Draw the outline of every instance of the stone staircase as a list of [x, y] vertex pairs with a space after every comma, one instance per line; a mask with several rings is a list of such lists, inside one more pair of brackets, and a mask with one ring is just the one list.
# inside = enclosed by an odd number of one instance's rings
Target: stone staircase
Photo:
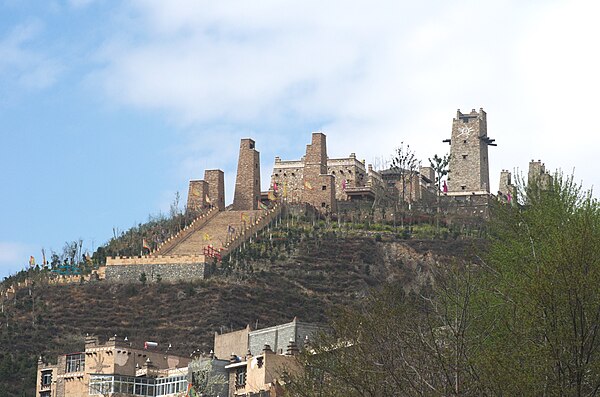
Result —
[[163, 250], [159, 250], [156, 254], [165, 255], [202, 255], [205, 247], [211, 246], [215, 249], [218, 250], [227, 246], [229, 242], [243, 230], [252, 224], [263, 215], [264, 211], [258, 210], [254, 211], [223, 211], [218, 213], [209, 220], [200, 228], [191, 233], [175, 245]]

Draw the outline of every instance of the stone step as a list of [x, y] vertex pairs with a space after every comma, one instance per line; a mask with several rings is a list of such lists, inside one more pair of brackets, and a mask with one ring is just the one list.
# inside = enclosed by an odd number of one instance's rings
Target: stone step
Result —
[[210, 245], [216, 249], [223, 247], [227, 240], [231, 237], [228, 233], [229, 226], [233, 228], [235, 233], [240, 232], [243, 228], [245, 223], [249, 223], [258, 218], [264, 212], [259, 210], [254, 211], [224, 211], [219, 213], [200, 229], [193, 233], [187, 238], [171, 249], [169, 255], [195, 255], [202, 254], [205, 247]]

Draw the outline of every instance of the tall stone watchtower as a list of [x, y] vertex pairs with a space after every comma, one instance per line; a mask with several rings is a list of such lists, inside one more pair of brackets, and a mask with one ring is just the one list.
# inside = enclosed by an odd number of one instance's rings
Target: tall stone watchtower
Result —
[[261, 194], [260, 189], [260, 157], [259, 153], [255, 148], [255, 142], [251, 139], [241, 139], [240, 149], [233, 205], [233, 210], [254, 210], [258, 209], [258, 203]]
[[326, 137], [323, 133], [313, 132], [311, 144], [307, 145], [303, 175], [303, 180], [302, 201], [310, 204], [314, 207], [323, 212], [336, 212], [335, 189], [335, 176], [327, 174], [327, 160]]
[[208, 194], [207, 192], [209, 204], [219, 209], [219, 211], [223, 211], [225, 207], [224, 179], [224, 171], [217, 169], [212, 170], [205, 170], [204, 179], [207, 184]]
[[476, 193], [490, 193], [488, 146], [496, 146], [495, 141], [487, 136], [487, 126], [486, 113], [481, 107], [478, 113], [474, 108], [470, 113], [464, 114], [457, 110], [457, 116], [453, 120], [451, 138], [443, 141], [451, 144], [450, 154], [448, 184], [448, 192], [469, 194]]

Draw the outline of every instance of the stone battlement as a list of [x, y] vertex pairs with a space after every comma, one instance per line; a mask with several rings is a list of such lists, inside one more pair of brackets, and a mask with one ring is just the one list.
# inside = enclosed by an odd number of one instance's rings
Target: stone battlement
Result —
[[106, 266], [122, 266], [141, 265], [164, 264], [192, 264], [205, 263], [205, 255], [151, 255], [149, 256], [127, 257], [109, 257], [106, 262]]

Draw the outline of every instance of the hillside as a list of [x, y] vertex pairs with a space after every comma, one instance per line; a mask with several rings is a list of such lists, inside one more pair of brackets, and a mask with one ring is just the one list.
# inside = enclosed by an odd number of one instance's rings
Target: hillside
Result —
[[0, 317], [0, 396], [32, 395], [35, 387], [35, 365], [40, 354], [53, 359], [57, 354], [80, 350], [83, 345], [83, 337], [87, 332], [106, 338], [113, 335], [126, 336], [136, 344], [151, 340], [164, 344], [172, 343], [174, 352], [187, 354], [196, 349], [210, 351], [214, 333], [241, 328], [248, 324], [263, 327], [289, 321], [295, 316], [304, 321], [325, 323], [329, 309], [364, 296], [372, 288], [387, 282], [396, 282], [407, 290], [416, 290], [431, 282], [431, 269], [456, 260], [462, 261], [481, 243], [474, 240], [397, 240], [393, 234], [373, 234], [366, 232], [344, 232], [290, 229], [265, 233], [217, 268], [215, 275], [207, 280], [177, 284], [143, 284], [111, 285], [102, 281], [84, 284], [52, 286], [39, 282], [30, 290], [20, 290], [14, 300], [3, 302], [3, 311]]

